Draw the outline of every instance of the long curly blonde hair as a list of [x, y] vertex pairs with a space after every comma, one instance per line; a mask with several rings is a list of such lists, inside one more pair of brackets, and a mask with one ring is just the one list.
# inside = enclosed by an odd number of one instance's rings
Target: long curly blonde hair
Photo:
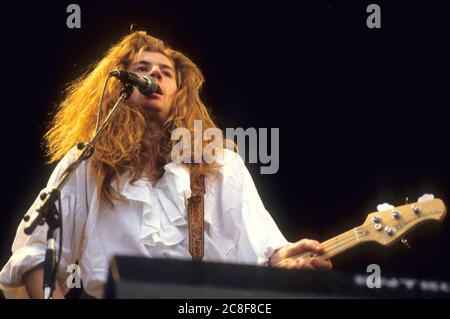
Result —
[[[157, 156], [159, 170], [157, 174], [161, 177], [164, 172], [163, 166], [170, 161], [170, 153], [175, 142], [170, 139], [172, 130], [178, 127], [188, 128], [193, 134], [195, 120], [201, 120], [203, 130], [216, 126], [207, 109], [200, 99], [199, 92], [204, 81], [203, 75], [197, 66], [185, 55], [168, 47], [164, 42], [142, 31], [137, 31], [126, 36], [110, 48], [99, 62], [93, 65], [81, 76], [69, 85], [45, 136], [46, 150], [50, 163], [59, 160], [79, 142], [87, 142], [92, 138], [95, 130], [98, 103], [105, 77], [113, 70], [119, 69], [125, 70], [137, 55], [144, 51], [158, 52], [163, 54], [171, 60], [175, 68], [178, 89], [169, 115], [163, 124], [161, 132], [157, 134], [150, 134], [146, 128], [150, 115], [139, 106], [126, 102], [95, 145], [95, 151], [91, 159], [91, 172], [96, 182], [99, 198], [112, 208], [114, 199], [122, 199], [122, 196], [110, 185], [114, 180], [118, 182], [120, 175], [127, 171], [131, 173], [133, 182], [145, 175], [145, 168], [150, 152]], [[121, 84], [117, 81], [109, 81], [105, 91], [104, 102], [101, 109], [101, 114], [106, 115], [120, 94]], [[188, 164], [194, 176], [204, 175], [213, 170], [215, 165], [204, 163]]]

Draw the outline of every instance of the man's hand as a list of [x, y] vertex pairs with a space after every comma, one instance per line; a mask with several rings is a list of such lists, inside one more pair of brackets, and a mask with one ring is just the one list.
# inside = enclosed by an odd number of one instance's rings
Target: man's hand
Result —
[[[307, 239], [303, 239], [293, 243], [289, 244], [277, 250], [271, 257], [269, 261], [269, 266], [274, 266], [278, 263], [285, 259], [302, 253], [309, 252], [319, 255], [324, 253], [323, 247], [321, 247], [319, 242], [315, 240]], [[298, 269], [329, 270], [331, 270], [332, 264], [330, 260], [324, 260], [318, 257], [305, 258], [299, 257], [284, 264], [277, 267], [281, 267], [291, 269], [293, 268]]]

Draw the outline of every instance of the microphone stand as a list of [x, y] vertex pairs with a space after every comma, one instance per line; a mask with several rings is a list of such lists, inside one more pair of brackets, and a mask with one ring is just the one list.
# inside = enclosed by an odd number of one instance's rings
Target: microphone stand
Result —
[[[76, 146], [81, 151], [77, 159], [66, 168], [56, 186], [49, 192], [40, 194], [42, 202], [36, 210], [37, 214], [31, 215], [26, 215], [24, 219], [26, 223], [24, 230], [25, 234], [29, 235], [33, 233], [35, 229], [38, 225], [42, 225], [46, 222], [48, 224], [47, 241], [47, 247], [44, 264], [44, 299], [52, 299], [56, 276], [57, 266], [59, 262], [56, 258], [55, 231], [62, 226], [60, 213], [56, 207], [56, 201], [60, 202], [60, 193], [63, 187], [82, 162], [87, 159], [93, 154], [95, 143], [104, 131], [106, 126], [110, 123], [116, 114], [120, 104], [131, 96], [134, 89], [132, 85], [125, 85], [121, 92], [120, 96], [100, 128], [95, 134], [91, 141], [85, 144], [80, 143]], [[60, 231], [60, 238], [62, 238], [62, 231]], [[62, 252], [62, 246], [58, 249]]]

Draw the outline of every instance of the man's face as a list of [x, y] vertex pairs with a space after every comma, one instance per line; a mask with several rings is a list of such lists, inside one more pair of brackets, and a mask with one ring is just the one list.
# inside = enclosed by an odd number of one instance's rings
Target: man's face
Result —
[[162, 54], [157, 52], [144, 51], [134, 59], [126, 71], [142, 76], [151, 76], [155, 78], [159, 87], [158, 91], [149, 97], [142, 95], [136, 88], [130, 98], [131, 102], [142, 106], [149, 109], [159, 120], [165, 120], [171, 109], [174, 96], [177, 90], [176, 75], [173, 65], [169, 58]]

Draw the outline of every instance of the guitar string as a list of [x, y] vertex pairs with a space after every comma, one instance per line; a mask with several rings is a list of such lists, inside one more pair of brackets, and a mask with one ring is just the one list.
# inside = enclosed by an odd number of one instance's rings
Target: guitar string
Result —
[[[335, 251], [335, 250], [345, 248], [346, 245], [354, 241], [356, 239], [352, 238], [349, 238], [345, 240], [340, 241], [342, 242], [338, 244], [338, 247], [325, 249], [325, 254]], [[305, 253], [301, 253], [295, 256], [292, 256], [284, 259], [278, 263], [273, 266], [279, 266], [285, 264], [298, 258], [306, 255], [311, 254], [311, 252], [307, 252]], [[322, 255], [317, 255], [319, 256], [313, 256], [315, 257], [319, 257]], [[310, 257], [314, 257], [312, 256], [308, 256], [308, 258]]]
[[[361, 225], [363, 226], [356, 227], [328, 240], [327, 240], [320, 244], [325, 250], [324, 254], [328, 254], [340, 249], [347, 247], [344, 247], [354, 241], [359, 244], [360, 238], [354, 233], [355, 229], [361, 231], [367, 231], [367, 225]], [[274, 266], [278, 266], [284, 264], [297, 258], [301, 257], [305, 255], [311, 254], [311, 252], [304, 252], [306, 253], [301, 253], [295, 256], [292, 256], [284, 259]], [[422, 214], [422, 218], [423, 217], [433, 214]], [[333, 242], [337, 239], [339, 239], [339, 243]], [[405, 223], [408, 224], [408, 222]], [[320, 257], [320, 255], [317, 256]]]
[[[331, 246], [331, 242], [330, 245], [325, 245], [321, 244], [325, 251], [325, 254], [335, 251], [337, 249], [341, 249], [346, 245], [350, 243], [355, 240], [354, 238], [350, 238], [352, 236], [348, 235], [346, 236], [349, 238], [344, 239], [342, 239], [340, 243], [339, 243], [337, 248], [335, 243], [335, 247], [333, 248], [326, 248], [327, 246]], [[274, 266], [278, 266], [286, 263], [295, 259], [306, 255], [311, 254], [311, 252], [304, 252], [306, 253], [301, 253], [295, 256], [292, 256], [284, 259]], [[321, 255], [317, 256], [320, 257], [320, 256]]]
[[[324, 255], [325, 254], [335, 251], [335, 250], [345, 248], [345, 246], [352, 242], [356, 240], [359, 242], [358, 238], [357, 238], [354, 233], [353, 229], [326, 241], [322, 243], [321, 244], [325, 251]], [[283, 264], [296, 258], [300, 257], [303, 255], [311, 253], [312, 252], [305, 252], [307, 253], [297, 255], [297, 257], [296, 256], [292, 256], [285, 259], [281, 261], [274, 266], [277, 266]], [[339, 239], [339, 243], [333, 242], [335, 239]], [[341, 236], [343, 237], [338, 237]]]
[[[371, 228], [371, 225], [363, 225], [358, 227], [357, 227], [333, 238], [326, 241], [322, 244], [321, 244], [324, 248], [325, 254], [341, 248], [343, 247], [337, 247], [335, 242], [333, 244], [334, 238], [339, 238], [339, 236], [345, 236], [346, 238], [342, 240], [339, 244], [339, 246], [347, 245], [347, 244], [351, 243], [351, 241], [355, 240], [360, 243], [360, 238], [354, 234], [355, 228], [357, 232], [360, 231], [367, 231], [368, 227]], [[407, 226], [411, 221], [412, 220], [407, 220], [402, 223], [403, 227]], [[325, 244], [329, 241], [330, 241], [329, 245], [335, 245], [335, 247], [329, 248], [330, 249], [325, 248], [329, 244]], [[423, 218], [433, 214], [421, 214], [422, 219]]]
[[[329, 245], [336, 245], [336, 243], [333, 243], [334, 239], [344, 235], [345, 236], [344, 234], [349, 235], [338, 245], [346, 245], [350, 243], [353, 239], [348, 240], [348, 237], [353, 237], [358, 241], [356, 242], [360, 242], [360, 238], [354, 234], [356, 228], [356, 232], [361, 231], [367, 231], [368, 228], [371, 228], [371, 225], [363, 225], [358, 227], [357, 227], [333, 238], [326, 241], [322, 244], [320, 244], [324, 247], [325, 253], [325, 254], [341, 248], [336, 246], [332, 248], [327, 249], [325, 248], [328, 244], [326, 244], [329, 240]], [[412, 220], [407, 220], [402, 223], [403, 227], [407, 226], [411, 221]], [[433, 214], [421, 214], [422, 219], [423, 218]]]

